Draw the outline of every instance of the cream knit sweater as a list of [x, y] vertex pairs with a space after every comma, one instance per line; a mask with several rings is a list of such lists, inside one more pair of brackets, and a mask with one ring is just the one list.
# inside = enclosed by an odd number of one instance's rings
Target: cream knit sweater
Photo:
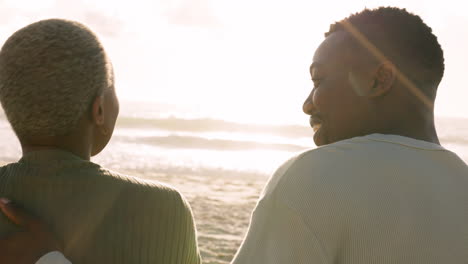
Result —
[[436, 144], [398, 136], [374, 134], [342, 141], [305, 152], [285, 163], [269, 181], [253, 214], [248, 233], [233, 263], [238, 264], [284, 264], [288, 263], [329, 264], [468, 264], [468, 167], [457, 155]]

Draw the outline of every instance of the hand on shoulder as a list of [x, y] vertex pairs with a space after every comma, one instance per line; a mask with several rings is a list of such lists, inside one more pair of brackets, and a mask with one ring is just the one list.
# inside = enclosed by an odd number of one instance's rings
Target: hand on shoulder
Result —
[[20, 227], [21, 231], [9, 234], [1, 238], [0, 239], [0, 263], [9, 264], [30, 264], [35, 263], [41, 257], [49, 252], [56, 251], [62, 251], [61, 243], [57, 240], [50, 230], [36, 217], [28, 213], [18, 205], [5, 198], [0, 198], [0, 209], [9, 220]]

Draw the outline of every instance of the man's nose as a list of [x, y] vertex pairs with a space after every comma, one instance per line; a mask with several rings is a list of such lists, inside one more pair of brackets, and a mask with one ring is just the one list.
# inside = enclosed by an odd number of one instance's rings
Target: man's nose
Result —
[[315, 106], [313, 104], [313, 98], [314, 90], [312, 90], [308, 97], [306, 99], [303, 105], [303, 112], [306, 114], [310, 115], [314, 112]]

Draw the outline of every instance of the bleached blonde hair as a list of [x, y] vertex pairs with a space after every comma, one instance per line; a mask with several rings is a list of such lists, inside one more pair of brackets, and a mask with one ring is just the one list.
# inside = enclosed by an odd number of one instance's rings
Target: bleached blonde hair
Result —
[[59, 136], [68, 134], [76, 127], [79, 120], [90, 108], [94, 98], [108, 88], [113, 87], [113, 79], [112, 68], [103, 47], [95, 34], [87, 27], [77, 22], [60, 19], [48, 19], [31, 24], [15, 32], [5, 43], [0, 52], [0, 101], [7, 117], [13, 129], [19, 138], [33, 136]]

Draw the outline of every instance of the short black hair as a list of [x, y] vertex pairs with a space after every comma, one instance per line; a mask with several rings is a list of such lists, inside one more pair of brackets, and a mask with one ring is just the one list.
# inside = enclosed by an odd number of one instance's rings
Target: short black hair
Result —
[[424, 23], [422, 19], [418, 16], [409, 12], [405, 9], [390, 7], [381, 7], [374, 9], [365, 9], [331, 25], [329, 31], [324, 35], [327, 37], [331, 34], [338, 31], [349, 31], [350, 26], [359, 32], [384, 55], [386, 59], [390, 60], [398, 69], [403, 74], [410, 80], [424, 93], [432, 99], [435, 98], [437, 87], [443, 77], [444, 69], [444, 62], [443, 51], [436, 37], [433, 33], [431, 28]]

